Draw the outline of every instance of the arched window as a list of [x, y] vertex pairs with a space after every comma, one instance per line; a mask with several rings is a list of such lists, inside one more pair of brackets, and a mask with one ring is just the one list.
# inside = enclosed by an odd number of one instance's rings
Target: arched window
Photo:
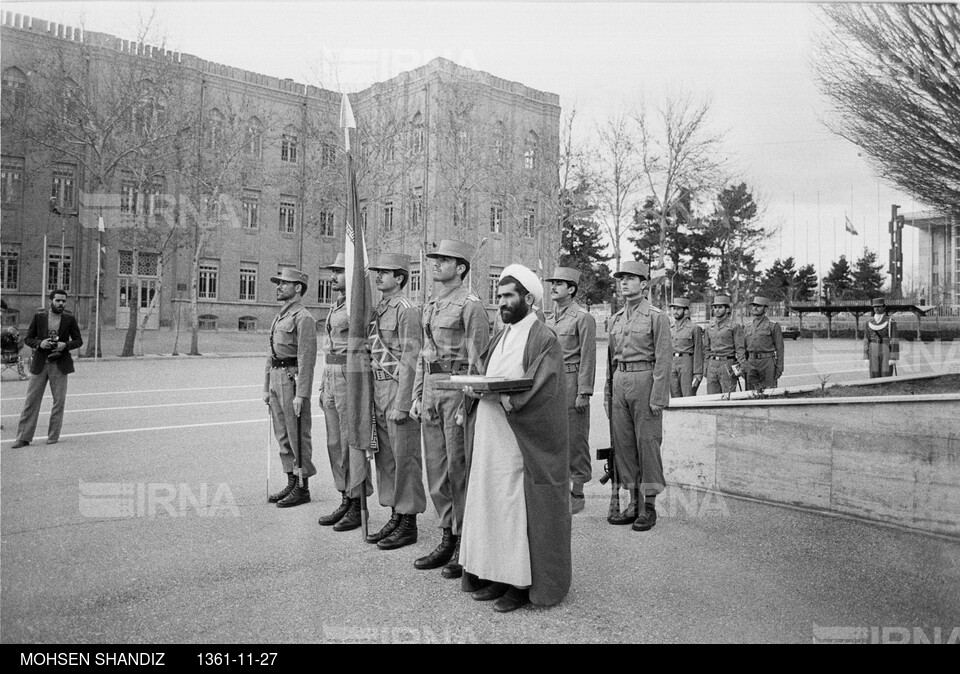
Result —
[[247, 154], [258, 159], [262, 157], [263, 123], [255, 116], [248, 121], [246, 132], [246, 141], [245, 145]]
[[298, 146], [299, 139], [297, 130], [293, 125], [288, 125], [284, 131], [281, 141], [281, 161], [297, 164]]
[[321, 146], [321, 166], [333, 166], [336, 164], [337, 148], [337, 140], [336, 135], [331, 133], [324, 136]]
[[411, 148], [414, 154], [418, 154], [424, 151], [424, 135], [423, 118], [420, 112], [417, 112], [413, 117], [411, 121]]
[[537, 167], [538, 159], [538, 153], [539, 139], [537, 135], [534, 131], [530, 131], [527, 136], [525, 144], [524, 155], [524, 168], [532, 170]]
[[18, 114], [24, 107], [26, 100], [26, 95], [27, 77], [19, 68], [13, 67], [9, 67], [3, 71], [2, 80], [2, 87], [3, 109], [6, 114]]
[[216, 149], [222, 146], [224, 140], [225, 124], [225, 116], [217, 109], [215, 108], [210, 111], [207, 127], [207, 145], [208, 149]]
[[62, 108], [61, 113], [67, 123], [74, 123], [78, 121], [78, 117], [81, 113], [83, 101], [82, 95], [82, 91], [78, 83], [69, 77], [65, 77], [62, 83]]
[[493, 144], [494, 158], [497, 164], [501, 164], [505, 161], [506, 155], [506, 138], [505, 127], [502, 121], [497, 121], [493, 130]]

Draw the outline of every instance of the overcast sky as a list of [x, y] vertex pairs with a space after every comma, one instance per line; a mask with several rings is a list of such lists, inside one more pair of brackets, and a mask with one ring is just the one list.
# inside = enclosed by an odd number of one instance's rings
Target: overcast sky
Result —
[[[813, 80], [810, 67], [812, 38], [819, 19], [814, 5], [788, 2], [695, 2], [673, 3], [631, 2], [277, 2], [232, 0], [187, 2], [3, 2], [3, 9], [132, 39], [137, 35], [141, 17], [156, 9], [157, 22], [169, 48], [244, 69], [351, 92], [423, 64], [437, 56], [559, 95], [563, 109], [576, 105], [584, 136], [608, 114], [644, 100], [655, 104], [669, 94], [683, 92], [711, 101], [713, 126], [725, 135], [725, 148], [733, 174], [748, 183], [765, 209], [764, 224], [780, 229], [761, 256], [765, 267], [777, 257], [792, 256], [825, 272], [840, 253], [856, 260], [865, 244], [886, 260], [886, 227], [891, 203], [899, 203], [905, 213], [924, 208], [877, 178], [853, 145], [831, 134], [819, 120], [829, 111]], [[916, 230], [904, 229], [905, 282], [916, 264]], [[857, 238], [843, 233], [846, 214], [860, 233]]]

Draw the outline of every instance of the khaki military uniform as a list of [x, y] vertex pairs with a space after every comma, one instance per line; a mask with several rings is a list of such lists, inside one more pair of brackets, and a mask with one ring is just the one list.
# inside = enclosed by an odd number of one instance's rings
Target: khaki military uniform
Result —
[[870, 378], [891, 376], [894, 374], [894, 367], [889, 361], [899, 359], [899, 343], [896, 323], [890, 316], [886, 316], [878, 323], [873, 316], [865, 328], [864, 339], [864, 359], [868, 360]]
[[695, 395], [692, 385], [693, 377], [703, 377], [703, 330], [695, 324], [686, 316], [680, 320], [674, 322], [671, 328], [673, 359], [670, 377], [670, 388], [672, 397], [683, 397]]
[[590, 415], [589, 406], [579, 410], [575, 405], [578, 395], [592, 396], [594, 388], [596, 365], [596, 322], [593, 316], [573, 301], [564, 309], [557, 308], [553, 316], [545, 322], [555, 330], [563, 352], [565, 390], [570, 454], [570, 481], [581, 485], [589, 482], [592, 476], [592, 470], [589, 443]]
[[[269, 397], [269, 407], [273, 421], [273, 429], [280, 448], [280, 455], [284, 473], [293, 473], [296, 467], [296, 457], [299, 450], [303, 478], [308, 478], [316, 474], [316, 469], [312, 461], [312, 441], [311, 437], [312, 421], [310, 401], [317, 355], [316, 320], [303, 305], [299, 293], [283, 306], [271, 327], [270, 340], [271, 352], [267, 359], [265, 373], [264, 394]], [[303, 398], [299, 420], [293, 409], [293, 399], [298, 396]]]
[[379, 504], [396, 509], [396, 513], [408, 515], [423, 513], [426, 507], [426, 499], [422, 479], [422, 457], [420, 437], [420, 423], [412, 418], [400, 423], [387, 419], [387, 412], [392, 409], [409, 414], [416, 375], [416, 367], [421, 347], [420, 310], [406, 298], [398, 295], [381, 301], [372, 322], [368, 341], [371, 355], [374, 390], [375, 414], [379, 449], [375, 455]]
[[713, 318], [704, 332], [703, 343], [708, 394], [727, 393], [734, 391], [737, 385], [737, 377], [733, 374], [732, 365], [738, 365], [742, 370], [745, 366], [746, 356], [742, 325], [734, 323], [731, 316], [727, 315], [721, 319]]
[[459, 535], [463, 519], [466, 485], [466, 463], [463, 427], [456, 423], [456, 416], [463, 399], [463, 393], [456, 391], [438, 390], [435, 385], [438, 380], [448, 379], [451, 374], [464, 374], [474, 371], [490, 339], [490, 330], [486, 312], [480, 299], [464, 284], [429, 301], [423, 308], [424, 342], [417, 368], [417, 376], [414, 388], [414, 398], [421, 401], [422, 430], [428, 485], [431, 497], [439, 515], [441, 528], [451, 528], [454, 535]]
[[654, 415], [650, 408], [651, 403], [665, 407], [669, 404], [669, 374], [672, 363], [670, 326], [667, 317], [645, 299], [633, 307], [627, 306], [615, 314], [609, 332], [608, 355], [608, 371], [604, 396], [610, 400], [612, 438], [621, 486], [628, 489], [638, 489], [645, 497], [660, 494], [665, 487], [661, 455], [662, 415]]
[[750, 321], [743, 328], [747, 360], [745, 371], [747, 390], [753, 390], [759, 387], [765, 389], [775, 388], [784, 368], [784, 344], [781, 329], [778, 323], [770, 321], [768, 317], [764, 315]]

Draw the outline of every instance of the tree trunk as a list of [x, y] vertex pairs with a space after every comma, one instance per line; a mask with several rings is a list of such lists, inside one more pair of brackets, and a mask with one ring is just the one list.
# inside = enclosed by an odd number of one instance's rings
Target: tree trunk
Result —
[[136, 287], [136, 293], [131, 292], [128, 297], [129, 309], [129, 321], [122, 351], [120, 357], [132, 357], [134, 354], [134, 348], [138, 327], [139, 303], [140, 299], [139, 295], [140, 289], [138, 280]]

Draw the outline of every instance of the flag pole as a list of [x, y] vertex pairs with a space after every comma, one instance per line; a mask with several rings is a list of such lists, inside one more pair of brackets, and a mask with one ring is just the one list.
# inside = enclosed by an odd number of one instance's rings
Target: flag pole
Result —
[[104, 230], [104, 224], [102, 214], [98, 218], [97, 248], [96, 281], [95, 314], [94, 318], [95, 322], [95, 331], [94, 358], [96, 363], [99, 356], [100, 346], [100, 318], [99, 314], [100, 310], [101, 285], [102, 281], [101, 264], [101, 258], [102, 250], [101, 237]]

